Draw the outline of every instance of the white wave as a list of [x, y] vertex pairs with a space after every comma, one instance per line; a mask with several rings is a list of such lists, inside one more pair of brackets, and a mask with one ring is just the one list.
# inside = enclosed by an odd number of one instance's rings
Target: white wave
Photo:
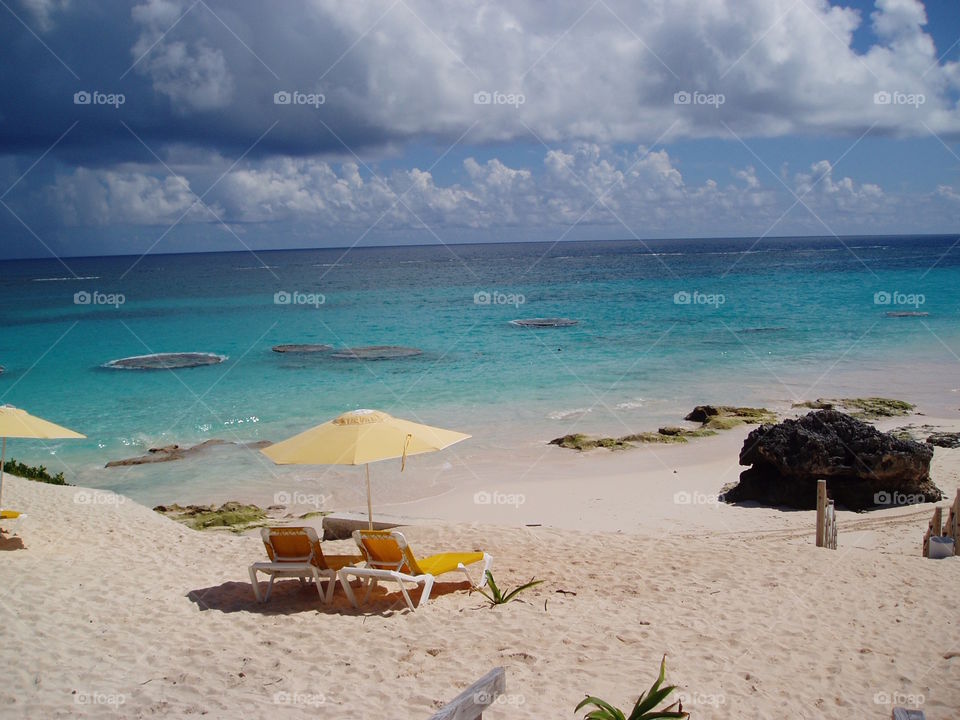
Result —
[[554, 411], [547, 414], [547, 418], [554, 420], [564, 420], [583, 416], [588, 413], [592, 412], [592, 408], [577, 408], [573, 409]]
[[38, 278], [31, 279], [36, 282], [72, 281], [83, 281], [100, 279], [100, 276], [92, 276], [74, 277], [60, 277]]
[[621, 402], [615, 405], [616, 409], [624, 410], [635, 409], [643, 407], [644, 403], [642, 399], [638, 397], [638, 399]]

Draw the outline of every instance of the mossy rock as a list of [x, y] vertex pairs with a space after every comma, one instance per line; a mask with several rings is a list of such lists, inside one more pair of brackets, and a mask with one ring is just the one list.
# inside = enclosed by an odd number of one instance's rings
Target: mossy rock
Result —
[[862, 420], [867, 420], [888, 417], [895, 417], [908, 415], [915, 409], [915, 405], [905, 401], [880, 397], [867, 397], [863, 398], [818, 399], [794, 404], [793, 407], [801, 407], [815, 409], [829, 409], [840, 408], [849, 412], [852, 416]]
[[181, 506], [177, 504], [166, 506], [158, 506], [153, 509], [195, 530], [218, 529], [227, 529], [237, 532], [256, 527], [258, 522], [264, 520], [269, 516], [264, 510], [255, 505], [246, 505], [236, 502], [227, 502], [219, 507], [212, 505], [195, 505]]

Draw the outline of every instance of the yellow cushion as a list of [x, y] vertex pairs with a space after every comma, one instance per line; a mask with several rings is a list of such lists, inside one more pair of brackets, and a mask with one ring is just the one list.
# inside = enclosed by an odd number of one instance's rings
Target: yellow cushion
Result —
[[457, 570], [460, 563], [466, 566], [483, 560], [483, 552], [470, 552], [468, 553], [441, 553], [417, 560], [418, 566], [425, 574], [438, 575]]
[[0, 510], [0, 519], [15, 519], [19, 517], [21, 513], [16, 511], [8, 510]]

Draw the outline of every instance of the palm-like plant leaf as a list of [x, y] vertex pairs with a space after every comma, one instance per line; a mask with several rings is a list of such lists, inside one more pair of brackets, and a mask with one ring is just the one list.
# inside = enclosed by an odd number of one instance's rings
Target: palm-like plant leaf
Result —
[[675, 690], [676, 686], [661, 687], [665, 677], [665, 654], [661, 662], [659, 677], [646, 692], [640, 694], [628, 719], [623, 712], [609, 703], [593, 696], [589, 696], [579, 703], [575, 710], [576, 713], [589, 704], [597, 708], [586, 715], [584, 720], [642, 720], [677, 719], [688, 718], [690, 714], [681, 710], [672, 710], [680, 704], [676, 702], [658, 711], [656, 707], [663, 701]]
[[477, 587], [477, 591], [493, 605], [504, 604], [514, 599], [520, 592], [543, 582], [543, 580], [537, 580], [533, 579], [529, 582], [516, 588], [504, 595], [495, 582], [492, 572], [487, 569], [486, 574], [487, 585], [490, 589], [489, 593]]

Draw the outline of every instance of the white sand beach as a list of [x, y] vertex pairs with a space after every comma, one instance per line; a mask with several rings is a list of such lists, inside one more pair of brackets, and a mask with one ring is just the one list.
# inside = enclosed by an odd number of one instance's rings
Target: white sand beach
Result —
[[[838, 550], [814, 548], [814, 512], [719, 506], [710, 498], [737, 474], [736, 455], [746, 428], [679, 447], [579, 454], [551, 447], [527, 477], [495, 458], [477, 469], [475, 481], [436, 497], [377, 509], [439, 519], [405, 529], [418, 553], [481, 549], [493, 554], [496, 579], [509, 588], [535, 577], [546, 581], [512, 603], [491, 609], [461, 581], [439, 582], [428, 605], [413, 614], [385, 590], [360, 612], [350, 607], [340, 588], [331, 607], [294, 580], [280, 582], [269, 604], [255, 603], [246, 566], [266, 557], [258, 536], [193, 531], [119, 495], [7, 478], [5, 502], [28, 514], [0, 544], [0, 613], [6, 662], [0, 692], [0, 716], [15, 718], [104, 717], [319, 717], [426, 718], [492, 667], [506, 667], [507, 693], [485, 718], [575, 717], [573, 707], [589, 692], [626, 708], [654, 681], [661, 656], [667, 653], [667, 677], [694, 718], [890, 718], [892, 703], [924, 710], [929, 720], [960, 718], [960, 627], [950, 601], [960, 590], [960, 559], [926, 560], [918, 550], [932, 504], [861, 513], [840, 512]], [[932, 477], [951, 500], [960, 484], [960, 450], [935, 449]], [[524, 498], [522, 504], [476, 503], [473, 495], [484, 492]], [[350, 542], [324, 543], [331, 553], [351, 551]]]

